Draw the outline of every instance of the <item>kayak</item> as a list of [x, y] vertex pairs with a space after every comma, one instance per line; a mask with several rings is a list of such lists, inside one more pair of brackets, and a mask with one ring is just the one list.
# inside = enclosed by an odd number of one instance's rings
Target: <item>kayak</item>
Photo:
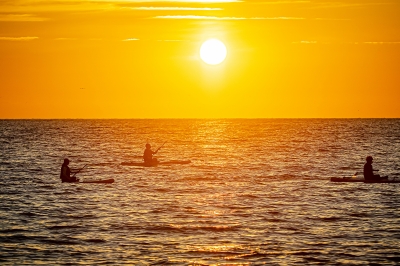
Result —
[[354, 182], [371, 183], [400, 183], [400, 180], [390, 179], [386, 179], [370, 181], [365, 181], [364, 178], [360, 178], [344, 177], [343, 178], [331, 177], [330, 181], [333, 182]]
[[88, 180], [77, 182], [80, 183], [108, 183], [106, 184], [114, 183], [114, 179], [110, 178], [112, 179], [98, 180]]
[[164, 165], [181, 164], [188, 164], [192, 162], [189, 160], [170, 160], [172, 161], [158, 162], [147, 163], [141, 162], [122, 162], [121, 165], [128, 166], [139, 166], [148, 167], [152, 167], [160, 165]]

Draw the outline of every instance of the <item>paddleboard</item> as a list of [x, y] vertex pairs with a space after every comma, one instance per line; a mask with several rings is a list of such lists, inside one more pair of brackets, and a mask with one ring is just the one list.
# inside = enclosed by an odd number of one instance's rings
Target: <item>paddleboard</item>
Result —
[[362, 178], [348, 178], [344, 177], [344, 178], [331, 177], [330, 181], [333, 182], [354, 182], [371, 183], [400, 183], [400, 180], [398, 179], [392, 179], [371, 181], [367, 181], [367, 182]]
[[108, 183], [108, 184], [110, 183], [114, 183], [114, 179], [110, 178], [112, 179], [98, 180], [87, 180], [81, 181], [78, 183]]
[[152, 167], [160, 165], [164, 165], [181, 164], [188, 164], [192, 162], [189, 160], [170, 160], [172, 161], [156, 162], [149, 163], [139, 162], [122, 162], [121, 165], [128, 166], [139, 166], [148, 167]]

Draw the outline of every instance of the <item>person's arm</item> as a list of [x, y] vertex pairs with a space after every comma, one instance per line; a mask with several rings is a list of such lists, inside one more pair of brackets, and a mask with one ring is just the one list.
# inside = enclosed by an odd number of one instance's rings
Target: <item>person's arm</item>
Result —
[[152, 153], [155, 154], [164, 146], [165, 142], [158, 148], [157, 148], [155, 152]]
[[373, 173], [375, 171], [380, 171], [378, 170], [373, 169], [373, 165], [371, 163], [371, 173]]

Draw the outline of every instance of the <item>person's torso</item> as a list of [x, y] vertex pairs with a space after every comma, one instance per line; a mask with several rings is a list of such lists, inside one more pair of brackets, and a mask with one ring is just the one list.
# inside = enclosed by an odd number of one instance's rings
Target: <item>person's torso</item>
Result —
[[363, 170], [364, 178], [374, 177], [373, 176], [373, 169], [372, 164], [366, 163], [364, 166], [364, 172]]
[[70, 170], [68, 166], [64, 165], [63, 165], [61, 169], [60, 177], [61, 179], [65, 178], [69, 178], [70, 176]]
[[151, 149], [146, 149], [144, 152], [143, 159], [144, 157], [144, 161], [151, 161], [152, 159], [153, 153]]

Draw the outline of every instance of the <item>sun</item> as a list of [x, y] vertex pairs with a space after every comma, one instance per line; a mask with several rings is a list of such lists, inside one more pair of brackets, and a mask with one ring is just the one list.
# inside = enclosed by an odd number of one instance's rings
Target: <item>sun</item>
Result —
[[222, 42], [217, 39], [209, 39], [203, 43], [200, 49], [200, 56], [202, 60], [206, 63], [210, 65], [215, 65], [219, 64], [225, 60], [227, 54], [227, 50], [226, 47], [223, 42]]

